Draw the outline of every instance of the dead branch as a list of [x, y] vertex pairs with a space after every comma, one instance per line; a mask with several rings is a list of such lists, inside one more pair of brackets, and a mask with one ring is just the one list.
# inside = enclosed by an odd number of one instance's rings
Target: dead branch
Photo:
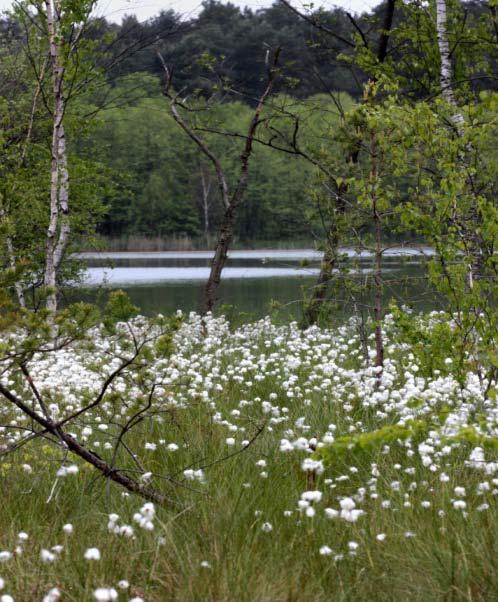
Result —
[[244, 147], [240, 156], [240, 169], [238, 178], [232, 192], [230, 192], [226, 176], [220, 161], [217, 156], [213, 153], [206, 142], [196, 133], [196, 129], [180, 114], [179, 108], [189, 109], [185, 103], [178, 100], [179, 93], [174, 94], [171, 89], [172, 85], [172, 72], [168, 67], [160, 53], [157, 53], [165, 74], [163, 93], [170, 101], [170, 108], [174, 119], [201, 151], [210, 161], [213, 165], [216, 173], [220, 193], [225, 209], [211, 266], [210, 274], [204, 290], [203, 311], [205, 313], [213, 310], [216, 302], [216, 295], [221, 279], [221, 274], [227, 259], [228, 250], [232, 241], [237, 211], [246, 190], [249, 176], [249, 164], [252, 153], [258, 127], [262, 123], [261, 116], [266, 103], [273, 90], [275, 80], [278, 75], [278, 63], [281, 49], [277, 47], [271, 60], [268, 53], [266, 58], [267, 78], [265, 89], [259, 98], [246, 134]]
[[[24, 414], [28, 416], [35, 422], [44, 428], [45, 432], [54, 435], [66, 446], [68, 450], [96, 468], [103, 476], [119, 484], [124, 487], [129, 491], [158, 504], [162, 506], [171, 505], [173, 502], [157, 490], [149, 486], [127, 476], [122, 471], [111, 466], [96, 453], [78, 442], [74, 437], [67, 433], [53, 420], [40, 414], [33, 409], [22, 400], [14, 393], [0, 383], [0, 394], [11, 403], [21, 410]], [[99, 395], [100, 399], [104, 395]]]

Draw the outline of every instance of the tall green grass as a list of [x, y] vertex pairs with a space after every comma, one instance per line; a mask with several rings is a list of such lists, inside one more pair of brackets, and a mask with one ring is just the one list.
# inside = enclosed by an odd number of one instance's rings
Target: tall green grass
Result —
[[[444, 485], [414, 458], [415, 476], [409, 478], [395, 465], [400, 453], [386, 454], [379, 450], [366, 457], [353, 473], [347, 455], [312, 481], [301, 469], [298, 455], [279, 453], [277, 439], [267, 427], [244, 452], [225, 458], [236, 450], [225, 445], [226, 434], [213, 424], [203, 404], [196, 405], [181, 416], [169, 416], [162, 425], [146, 424], [127, 443], [133, 448], [161, 438], [183, 439], [189, 444], [177, 452], [155, 451], [153, 465], [166, 476], [192, 463], [197, 467], [206, 464], [207, 484], [170, 481], [171, 507], [159, 509], [153, 533], [136, 528], [135, 541], [107, 533], [107, 515], [115, 511], [127, 523], [142, 503], [81, 465], [78, 475], [61, 480], [54, 497], [48, 504], [56, 465], [42, 444], [1, 463], [0, 549], [15, 549], [19, 530], [30, 534], [22, 554], [0, 566], [0, 575], [7, 583], [6, 590], [18, 601], [40, 600], [51, 587], [60, 586], [65, 601], [91, 600], [94, 588], [128, 579], [133, 593], [151, 601], [278, 601], [469, 600], [487, 602], [498, 598], [497, 560], [498, 554], [496, 505], [483, 513], [474, 510], [485, 499], [474, 492], [482, 476], [465, 468], [463, 454], [446, 468], [450, 480]], [[362, 507], [367, 514], [354, 523], [324, 518], [324, 507], [337, 507], [336, 497], [353, 494], [361, 482], [368, 482], [372, 463], [376, 463], [380, 474], [377, 486], [378, 499], [366, 499]], [[309, 421], [312, 432], [332, 420], [339, 425], [346, 417], [339, 406], [317, 403]], [[295, 510], [300, 494], [310, 488], [325, 492], [314, 518], [307, 518]], [[220, 394], [217, 406], [227, 411], [236, 407], [243, 393], [235, 387]], [[453, 488], [457, 485], [467, 488], [468, 516], [452, 507]], [[40, 550], [58, 544], [65, 546], [59, 560], [51, 565], [40, 562]], [[90, 562], [82, 558], [87, 547], [99, 547], [103, 560]], [[318, 553], [323, 544], [346, 556], [341, 561]], [[410, 508], [403, 506], [408, 481], [417, 482], [417, 488], [409, 493]], [[292, 420], [303, 410], [299, 403], [288, 403]], [[356, 556], [347, 555], [347, 545], [351, 540], [359, 544]], [[350, 480], [336, 481], [332, 490], [324, 479], [346, 475]], [[396, 510], [379, 508], [382, 498], [390, 498]], [[263, 469], [255, 464], [260, 459], [267, 461], [267, 479], [259, 475]], [[68, 537], [61, 529], [66, 522], [74, 524], [74, 533]], [[402, 492], [391, 492], [390, 482], [402, 481]], [[262, 397], [271, 393], [270, 389], [260, 385], [254, 393]], [[246, 423], [249, 438], [261, 425]], [[22, 463], [30, 463], [33, 474], [23, 472]], [[261, 527], [267, 521], [274, 528], [266, 533]], [[431, 502], [430, 509], [420, 506], [425, 499]], [[121, 594], [120, 601], [132, 598], [131, 594]], [[385, 534], [384, 542], [376, 539], [377, 534]]]

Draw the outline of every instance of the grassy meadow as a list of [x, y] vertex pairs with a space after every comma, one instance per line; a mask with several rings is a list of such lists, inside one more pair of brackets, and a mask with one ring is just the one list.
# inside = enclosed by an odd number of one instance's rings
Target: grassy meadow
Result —
[[[224, 318], [202, 318], [192, 313], [165, 344], [150, 321], [138, 317], [107, 332], [104, 326], [55, 352], [37, 352], [30, 361], [29, 370], [53, 417], [62, 418], [95, 397], [106, 377], [139, 341], [140, 355], [112, 384], [101, 402], [65, 427], [106, 460], [165, 493], [169, 501], [162, 508], [126, 491], [53, 442], [39, 437], [5, 453], [22, 442], [30, 421], [5, 402], [0, 407], [0, 484], [2, 495], [0, 518], [0, 596], [1, 602], [62, 601], [261, 601], [484, 601], [498, 600], [498, 512], [498, 412], [495, 383], [484, 383], [470, 366], [456, 376], [453, 357], [435, 358], [429, 372], [401, 339], [394, 320], [386, 319], [386, 362], [382, 375], [372, 368], [373, 340], [365, 350], [354, 321], [332, 331], [315, 327], [301, 332], [295, 323], [279, 327], [267, 320], [232, 328]], [[33, 395], [12, 366], [4, 364], [0, 379], [26, 398]], [[427, 329], [448, 318], [440, 313], [423, 318]], [[134, 415], [140, 419], [123, 436], [123, 428]], [[2, 344], [14, 345], [14, 335], [5, 334]]]

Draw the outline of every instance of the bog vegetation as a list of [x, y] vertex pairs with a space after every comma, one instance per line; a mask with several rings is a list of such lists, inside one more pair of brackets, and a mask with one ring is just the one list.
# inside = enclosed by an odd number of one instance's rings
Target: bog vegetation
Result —
[[[18, 1], [1, 22], [0, 41], [0, 556], [0, 601], [319, 600], [497, 600], [496, 568], [498, 499], [497, 122], [496, 64], [498, 23], [495, 2], [389, 0], [367, 15], [355, 16], [342, 10], [300, 9], [284, 0], [256, 13], [209, 1], [191, 21], [167, 11], [144, 25], [128, 17], [120, 27], [93, 17], [93, 0]], [[96, 243], [96, 235], [197, 237], [215, 248], [200, 313], [144, 318], [123, 292], [111, 291], [104, 307], [63, 303], [63, 288], [76, 285], [84, 268], [73, 253]], [[309, 289], [299, 322], [230, 323], [220, 312], [219, 286], [228, 254], [236, 240], [293, 240], [309, 238], [323, 254], [318, 281]], [[421, 315], [386, 299], [384, 256], [393, 239], [404, 245], [415, 240], [431, 248], [425, 277], [445, 309]], [[351, 263], [341, 250], [345, 242], [373, 258], [368, 287], [351, 277]], [[345, 323], [334, 318], [338, 298], [349, 298], [360, 311]]]

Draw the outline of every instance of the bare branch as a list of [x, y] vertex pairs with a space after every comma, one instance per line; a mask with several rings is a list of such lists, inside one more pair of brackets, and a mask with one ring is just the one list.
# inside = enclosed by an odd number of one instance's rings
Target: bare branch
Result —
[[181, 116], [177, 108], [178, 100], [178, 95], [172, 95], [170, 90], [172, 82], [172, 73], [168, 68], [161, 53], [157, 52], [165, 73], [165, 79], [163, 93], [170, 101], [170, 106], [173, 117], [178, 124], [196, 144], [204, 155], [210, 160], [214, 167], [218, 181], [218, 184], [223, 204], [227, 209], [230, 203], [229, 192], [226, 177], [220, 161], [214, 154], [208, 146], [205, 141], [195, 134], [193, 129]]
[[355, 43], [341, 36], [325, 25], [318, 20], [315, 15], [308, 15], [304, 13], [293, 7], [289, 0], [280, 0], [280, 2], [286, 6], [290, 10], [295, 14], [318, 30], [319, 30], [333, 37], [339, 41], [343, 43], [352, 48], [356, 47]]
[[80, 444], [75, 438], [64, 431], [51, 419], [41, 415], [24, 402], [15, 394], [0, 383], [0, 393], [10, 402], [17, 407], [34, 421], [43, 427], [48, 432], [59, 438], [67, 447], [67, 449], [100, 471], [102, 475], [125, 487], [128, 491], [137, 494], [146, 499], [163, 506], [172, 504], [172, 501], [155, 489], [145, 484], [139, 482], [127, 476], [120, 471], [113, 468], [95, 452]]

